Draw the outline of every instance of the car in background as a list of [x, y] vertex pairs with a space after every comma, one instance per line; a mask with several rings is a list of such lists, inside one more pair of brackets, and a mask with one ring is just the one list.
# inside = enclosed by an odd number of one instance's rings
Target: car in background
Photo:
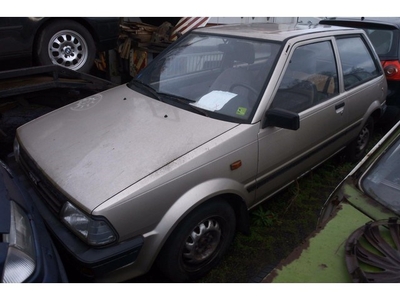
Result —
[[119, 26], [120, 18], [108, 17], [82, 17], [70, 18], [28, 17], [0, 17], [0, 61], [28, 58], [35, 65], [41, 65], [56, 64], [73, 70], [88, 73], [93, 65], [97, 52], [109, 50], [116, 47], [119, 34]]
[[345, 150], [351, 159], [361, 159], [372, 134], [374, 123], [384, 112], [387, 85], [380, 62], [363, 30], [348, 28], [328, 28], [319, 25], [299, 28], [292, 24], [253, 24], [217, 26], [194, 29], [181, 37], [153, 60], [130, 82], [78, 101], [25, 124], [17, 129], [14, 151], [20, 169], [36, 191], [34, 199], [57, 242], [67, 255], [67, 261], [90, 280], [106, 282], [126, 280], [147, 273], [154, 264], [171, 280], [179, 282], [197, 280], [219, 263], [233, 240], [236, 231], [249, 232], [248, 211], [337, 153]]
[[370, 151], [339, 185], [326, 202], [321, 212], [318, 228], [269, 274], [264, 278], [263, 282], [302, 282], [306, 283], [357, 282], [383, 283], [388, 282], [400, 282], [400, 165], [400, 122], [398, 122]]
[[350, 27], [363, 29], [365, 31], [373, 45], [380, 59], [385, 72], [386, 77], [388, 81], [388, 89], [387, 104], [400, 107], [400, 18], [394, 17], [376, 17], [378, 18], [366, 17], [360, 18], [328, 18], [320, 20], [319, 24]]
[[18, 180], [4, 162], [0, 160], [0, 283], [21, 283], [26, 282], [33, 283], [68, 282], [67, 276], [60, 258], [40, 215], [29, 196], [26, 190], [22, 188]]

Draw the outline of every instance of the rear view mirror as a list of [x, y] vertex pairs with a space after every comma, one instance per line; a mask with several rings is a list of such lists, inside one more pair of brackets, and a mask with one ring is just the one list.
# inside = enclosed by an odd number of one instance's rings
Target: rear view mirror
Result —
[[300, 125], [300, 119], [298, 113], [291, 112], [286, 110], [275, 108], [271, 109], [270, 109], [266, 112], [265, 119], [263, 124], [263, 128], [270, 127], [268, 126], [273, 126], [292, 130], [296, 130], [299, 129]]

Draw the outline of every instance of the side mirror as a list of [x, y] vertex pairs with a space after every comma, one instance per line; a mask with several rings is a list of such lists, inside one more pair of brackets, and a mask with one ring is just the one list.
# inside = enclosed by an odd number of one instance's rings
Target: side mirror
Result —
[[263, 128], [270, 127], [268, 126], [273, 126], [287, 129], [291, 130], [295, 130], [299, 129], [300, 125], [300, 118], [298, 114], [298, 113], [291, 112], [283, 109], [275, 108], [271, 108], [273, 109], [269, 109], [266, 113], [265, 118], [263, 125]]

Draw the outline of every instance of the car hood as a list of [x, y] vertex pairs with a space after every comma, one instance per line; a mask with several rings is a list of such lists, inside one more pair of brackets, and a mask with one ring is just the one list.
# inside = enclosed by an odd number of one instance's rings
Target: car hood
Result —
[[237, 124], [213, 119], [180, 109], [145, 96], [123, 85], [81, 100], [32, 121], [18, 128], [18, 136], [22, 146], [50, 180], [71, 199], [90, 211], [103, 202], [124, 189], [206, 142], [236, 126]]

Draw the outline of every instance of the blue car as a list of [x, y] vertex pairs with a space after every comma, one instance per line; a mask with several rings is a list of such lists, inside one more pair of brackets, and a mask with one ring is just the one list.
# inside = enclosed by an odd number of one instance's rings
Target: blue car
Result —
[[37, 283], [44, 282], [48, 283], [53, 282], [67, 282], [68, 280], [66, 273], [60, 258], [41, 218], [25, 190], [20, 187], [18, 180], [4, 162], [0, 160], [0, 283], [21, 283], [26, 282]]

